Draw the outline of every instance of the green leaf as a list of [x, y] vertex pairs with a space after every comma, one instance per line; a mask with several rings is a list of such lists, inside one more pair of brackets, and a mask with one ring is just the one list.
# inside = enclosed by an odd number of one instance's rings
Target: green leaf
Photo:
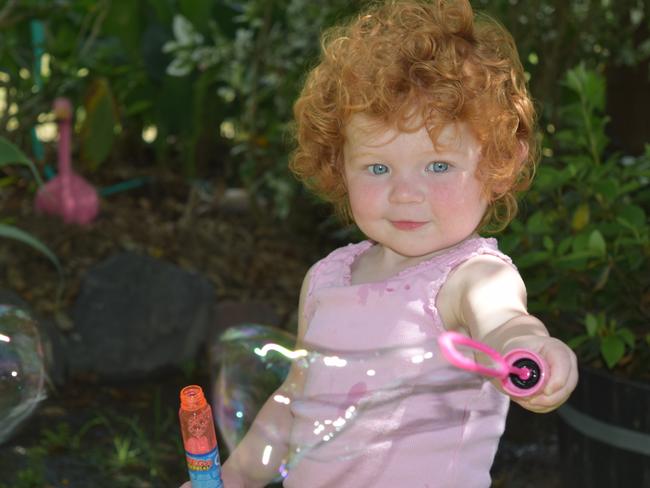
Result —
[[591, 338], [587, 335], [580, 335], [572, 338], [567, 341], [567, 345], [572, 349], [574, 350], [578, 348], [583, 344], [589, 340]]
[[606, 255], [606, 244], [603, 236], [600, 231], [596, 229], [590, 234], [589, 239], [589, 249], [601, 257]]
[[587, 70], [585, 72], [583, 93], [589, 105], [597, 110], [602, 111], [605, 107], [605, 77], [592, 70]]
[[39, 174], [34, 164], [20, 149], [5, 138], [0, 135], [0, 167], [12, 164], [19, 164], [27, 166], [33, 174], [39, 186], [43, 184]]
[[0, 237], [9, 238], [23, 243], [38, 251], [47, 257], [54, 265], [61, 276], [63, 275], [63, 271], [59, 261], [55, 254], [44, 244], [39, 240], [28, 233], [16, 227], [0, 223]]
[[569, 70], [566, 74], [564, 84], [570, 88], [573, 92], [577, 93], [581, 93], [583, 90], [584, 80], [586, 75], [585, 70], [584, 64], [581, 64]]
[[537, 264], [542, 263], [548, 260], [550, 255], [547, 251], [537, 251], [535, 252], [530, 252], [523, 255], [518, 259], [517, 258], [516, 263], [517, 267], [522, 269], [526, 268], [531, 267]]
[[109, 155], [113, 144], [116, 119], [116, 113], [113, 96], [111, 92], [108, 80], [101, 78], [94, 81], [90, 87], [85, 100], [86, 117], [80, 133], [82, 158], [87, 162], [92, 170], [96, 170]]
[[622, 328], [618, 330], [618, 335], [632, 350], [635, 346], [635, 343], [636, 339], [634, 333], [628, 328]]
[[588, 313], [585, 319], [585, 324], [588, 337], [595, 337], [599, 327], [598, 320], [594, 314]]
[[573, 238], [570, 236], [563, 239], [558, 246], [558, 255], [564, 255], [572, 246], [572, 244]]
[[562, 186], [571, 176], [566, 172], [560, 171], [554, 168], [546, 166], [541, 166], [536, 174], [534, 182], [534, 188], [546, 192]]
[[580, 231], [589, 224], [590, 218], [590, 208], [588, 204], [581, 204], [577, 209], [574, 214], [572, 221], [572, 229], [576, 231]]
[[526, 226], [528, 230], [532, 234], [547, 234], [550, 230], [546, 222], [544, 212], [538, 211], [531, 216], [528, 220]]
[[607, 336], [602, 339], [600, 349], [602, 355], [609, 369], [611, 369], [618, 363], [625, 353], [625, 345], [622, 339], [617, 336]]
[[544, 236], [543, 240], [543, 244], [547, 251], [552, 252], [554, 249], [554, 243], [553, 239], [549, 236]]

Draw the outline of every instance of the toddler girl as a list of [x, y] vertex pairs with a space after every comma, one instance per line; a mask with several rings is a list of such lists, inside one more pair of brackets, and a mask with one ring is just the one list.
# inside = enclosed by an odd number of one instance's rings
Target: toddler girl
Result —
[[[513, 399], [532, 412], [549, 412], [564, 403], [578, 381], [575, 356], [566, 345], [550, 336], [541, 321], [527, 313], [525, 285], [510, 259], [498, 250], [496, 239], [479, 238], [477, 232], [488, 225], [503, 228], [516, 213], [515, 193], [529, 186], [536, 158], [533, 105], [526, 88], [525, 76], [511, 36], [491, 18], [474, 16], [468, 0], [390, 0], [368, 9], [352, 22], [325, 33], [321, 61], [311, 72], [295, 106], [297, 145], [290, 168], [312, 189], [333, 204], [340, 215], [352, 219], [368, 239], [336, 250], [309, 269], [300, 292], [298, 346], [333, 351], [393, 350], [434, 341], [445, 330], [461, 331], [503, 353], [518, 347], [537, 352], [548, 363], [548, 379], [543, 391], [531, 397]], [[353, 422], [290, 467], [283, 483], [286, 488], [347, 487], [490, 487], [489, 471], [504, 425], [509, 399], [494, 383], [466, 372], [443, 370], [437, 378], [420, 374], [416, 383], [403, 388], [412, 371], [396, 361], [392, 371], [352, 374], [356, 369], [293, 366], [286, 381], [266, 403], [247, 434], [222, 467], [226, 488], [263, 486], [279, 473], [290, 449], [300, 446], [312, 431], [324, 428], [322, 413], [304, 400], [325, 394], [345, 399], [331, 418], [344, 423], [355, 406], [360, 410]], [[397, 398], [362, 413], [360, 408], [372, 392], [396, 383], [402, 385]], [[441, 366], [444, 361], [438, 353], [422, 357]]]

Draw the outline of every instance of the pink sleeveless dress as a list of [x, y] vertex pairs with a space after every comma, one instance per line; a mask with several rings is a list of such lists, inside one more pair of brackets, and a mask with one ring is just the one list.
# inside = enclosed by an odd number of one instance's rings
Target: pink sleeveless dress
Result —
[[476, 237], [465, 240], [447, 251], [381, 282], [351, 285], [351, 267], [355, 259], [374, 244], [369, 240], [337, 249], [313, 267], [304, 311], [309, 324], [304, 342], [316, 352], [304, 363], [306, 376], [304, 391], [290, 403], [295, 420], [290, 439], [293, 453], [283, 485], [287, 488], [345, 488], [490, 487], [489, 471], [504, 427], [509, 400], [486, 379], [450, 366], [438, 352], [436, 339], [444, 330], [436, 305], [436, 296], [452, 270], [468, 259], [483, 254], [497, 256], [512, 265], [511, 259], [498, 251], [496, 240]]

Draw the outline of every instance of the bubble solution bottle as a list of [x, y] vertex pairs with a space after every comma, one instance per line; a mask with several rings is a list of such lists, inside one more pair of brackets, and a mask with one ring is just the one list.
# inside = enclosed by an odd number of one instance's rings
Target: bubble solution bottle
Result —
[[196, 385], [191, 385], [183, 388], [180, 393], [181, 406], [179, 412], [179, 417], [187, 464], [192, 488], [223, 488], [219, 455], [213, 419], [211, 409], [205, 398], [202, 388]]

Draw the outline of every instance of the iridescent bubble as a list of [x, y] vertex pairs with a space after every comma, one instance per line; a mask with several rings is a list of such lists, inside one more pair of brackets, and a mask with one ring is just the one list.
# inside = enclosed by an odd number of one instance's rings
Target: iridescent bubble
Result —
[[28, 313], [21, 309], [12, 306], [0, 305], [0, 443], [4, 442], [20, 424], [26, 420], [40, 401], [45, 398], [45, 375], [43, 351], [41, 341], [36, 323]]
[[[437, 446], [430, 463], [444, 462], [444, 452], [462, 452], [468, 418], [472, 418], [473, 426], [497, 441], [502, 429], [508, 400], [486, 378], [452, 366], [443, 356], [435, 339], [431, 336], [390, 348], [358, 350], [335, 350], [307, 344], [295, 349], [294, 338], [285, 332], [262, 326], [246, 326], [229, 329], [222, 339], [221, 370], [215, 390], [216, 417], [223, 440], [230, 451], [240, 442], [263, 406], [263, 410], [246, 440], [253, 439], [254, 450], [247, 449], [245, 470], [255, 480], [269, 480], [269, 473], [277, 478], [293, 477], [291, 486], [306, 486], [307, 479], [341, 479], [335, 476], [345, 476], [361, 458], [369, 477], [372, 470], [379, 472], [386, 463], [409, 463], [404, 445], [412, 444], [414, 438], [424, 447]], [[282, 383], [292, 365], [291, 380]]]
[[229, 451], [233, 450], [247, 431], [253, 419], [269, 396], [285, 379], [292, 361], [284, 355], [279, 353], [260, 355], [259, 348], [271, 343], [289, 349], [295, 345], [295, 337], [285, 331], [272, 327], [254, 324], [248, 324], [230, 328], [220, 336], [218, 359], [219, 376], [214, 391], [213, 405], [215, 412], [215, 419], [221, 433], [219, 440], [224, 442]]

